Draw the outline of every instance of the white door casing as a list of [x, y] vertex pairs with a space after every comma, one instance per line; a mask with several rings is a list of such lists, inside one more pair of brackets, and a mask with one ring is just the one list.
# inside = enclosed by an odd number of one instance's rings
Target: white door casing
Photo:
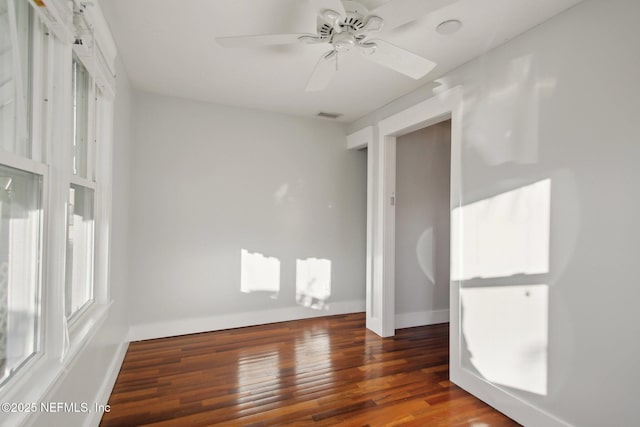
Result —
[[[393, 336], [395, 332], [395, 217], [396, 137], [448, 120], [452, 119], [451, 150], [451, 210], [460, 205], [460, 193], [459, 168], [461, 129], [460, 122], [462, 99], [462, 87], [454, 87], [416, 105], [380, 121], [376, 127], [369, 126], [347, 136], [347, 149], [368, 147], [367, 192], [367, 215], [366, 294], [367, 328], [383, 337]], [[452, 285], [451, 306], [451, 317], [457, 316], [458, 311], [453, 309], [457, 296]]]

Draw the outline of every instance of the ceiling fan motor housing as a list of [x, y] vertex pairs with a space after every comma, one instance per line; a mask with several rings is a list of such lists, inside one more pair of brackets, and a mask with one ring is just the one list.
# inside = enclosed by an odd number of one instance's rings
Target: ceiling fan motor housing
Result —
[[[318, 33], [319, 37], [334, 45], [337, 50], [349, 50], [355, 45], [355, 41], [363, 39], [365, 35], [356, 35], [356, 33], [364, 29], [366, 24], [365, 19], [369, 11], [361, 4], [357, 2], [347, 0], [342, 2], [346, 11], [346, 15], [340, 18], [334, 25], [323, 20], [319, 20], [318, 29]], [[341, 36], [338, 35], [345, 33], [345, 35]]]
[[348, 12], [346, 17], [340, 19], [338, 23], [339, 31], [330, 24], [322, 20], [319, 23], [318, 33], [321, 38], [326, 39], [331, 39], [332, 36], [341, 32], [348, 32], [355, 33], [355, 32], [363, 29], [365, 25], [364, 16], [356, 13]]

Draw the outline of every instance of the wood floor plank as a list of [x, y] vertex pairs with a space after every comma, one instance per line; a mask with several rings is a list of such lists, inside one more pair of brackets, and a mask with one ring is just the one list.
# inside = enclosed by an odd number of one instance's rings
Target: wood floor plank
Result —
[[510, 427], [519, 425], [451, 383], [448, 378], [448, 325], [444, 324], [398, 330], [396, 336], [383, 339], [365, 329], [365, 314], [359, 313], [152, 340], [131, 343], [109, 401], [112, 410], [103, 416], [100, 426], [208, 426], [212, 425], [261, 427], [282, 425], [293, 426], [463, 426], [482, 425], [496, 427]]

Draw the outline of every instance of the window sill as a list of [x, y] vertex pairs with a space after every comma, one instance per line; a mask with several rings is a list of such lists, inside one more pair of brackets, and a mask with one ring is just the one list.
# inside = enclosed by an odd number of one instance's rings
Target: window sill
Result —
[[47, 398], [56, 387], [59, 381], [63, 380], [65, 374], [76, 358], [96, 334], [105, 320], [113, 302], [100, 304], [93, 303], [72, 326], [70, 333], [70, 343], [66, 352], [62, 355], [39, 355], [38, 359], [30, 366], [29, 371], [7, 384], [9, 387], [0, 392], [0, 403], [35, 404], [36, 411], [26, 411], [2, 413], [2, 427], [8, 427], [29, 425], [39, 411], [41, 402], [46, 402]]
[[94, 302], [85, 309], [80, 315], [69, 327], [69, 345], [62, 357], [62, 364], [66, 366], [72, 362], [77, 355], [93, 337], [104, 321], [111, 306], [112, 302], [100, 304]]

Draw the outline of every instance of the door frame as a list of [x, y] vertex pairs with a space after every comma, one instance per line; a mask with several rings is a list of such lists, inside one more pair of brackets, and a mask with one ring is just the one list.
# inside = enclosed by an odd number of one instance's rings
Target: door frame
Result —
[[[451, 163], [450, 206], [451, 210], [460, 206], [460, 171], [462, 96], [462, 86], [457, 86], [440, 92], [434, 96], [413, 106], [381, 120], [374, 126], [368, 126], [352, 134], [347, 137], [347, 148], [367, 148], [367, 225], [366, 264], [366, 324], [368, 329], [383, 337], [393, 336], [395, 332], [395, 205], [395, 189], [396, 167], [396, 137], [451, 119]], [[458, 329], [459, 297], [459, 283], [452, 281], [450, 293], [451, 357], [458, 357], [459, 348]]]
[[[372, 281], [373, 299], [381, 300], [381, 328], [375, 332], [384, 337], [395, 335], [395, 239], [396, 146], [398, 137], [433, 125], [451, 119], [450, 211], [460, 206], [460, 163], [462, 96], [462, 88], [457, 86], [382, 120], [378, 123], [377, 152], [379, 159], [376, 191], [377, 195], [374, 216], [380, 219], [373, 230], [377, 233], [373, 241], [378, 243], [380, 259]], [[457, 329], [457, 321], [459, 302], [458, 294], [459, 284], [451, 281], [450, 292], [451, 356], [458, 355], [457, 337], [452, 336]], [[451, 232], [451, 236], [460, 234]]]

